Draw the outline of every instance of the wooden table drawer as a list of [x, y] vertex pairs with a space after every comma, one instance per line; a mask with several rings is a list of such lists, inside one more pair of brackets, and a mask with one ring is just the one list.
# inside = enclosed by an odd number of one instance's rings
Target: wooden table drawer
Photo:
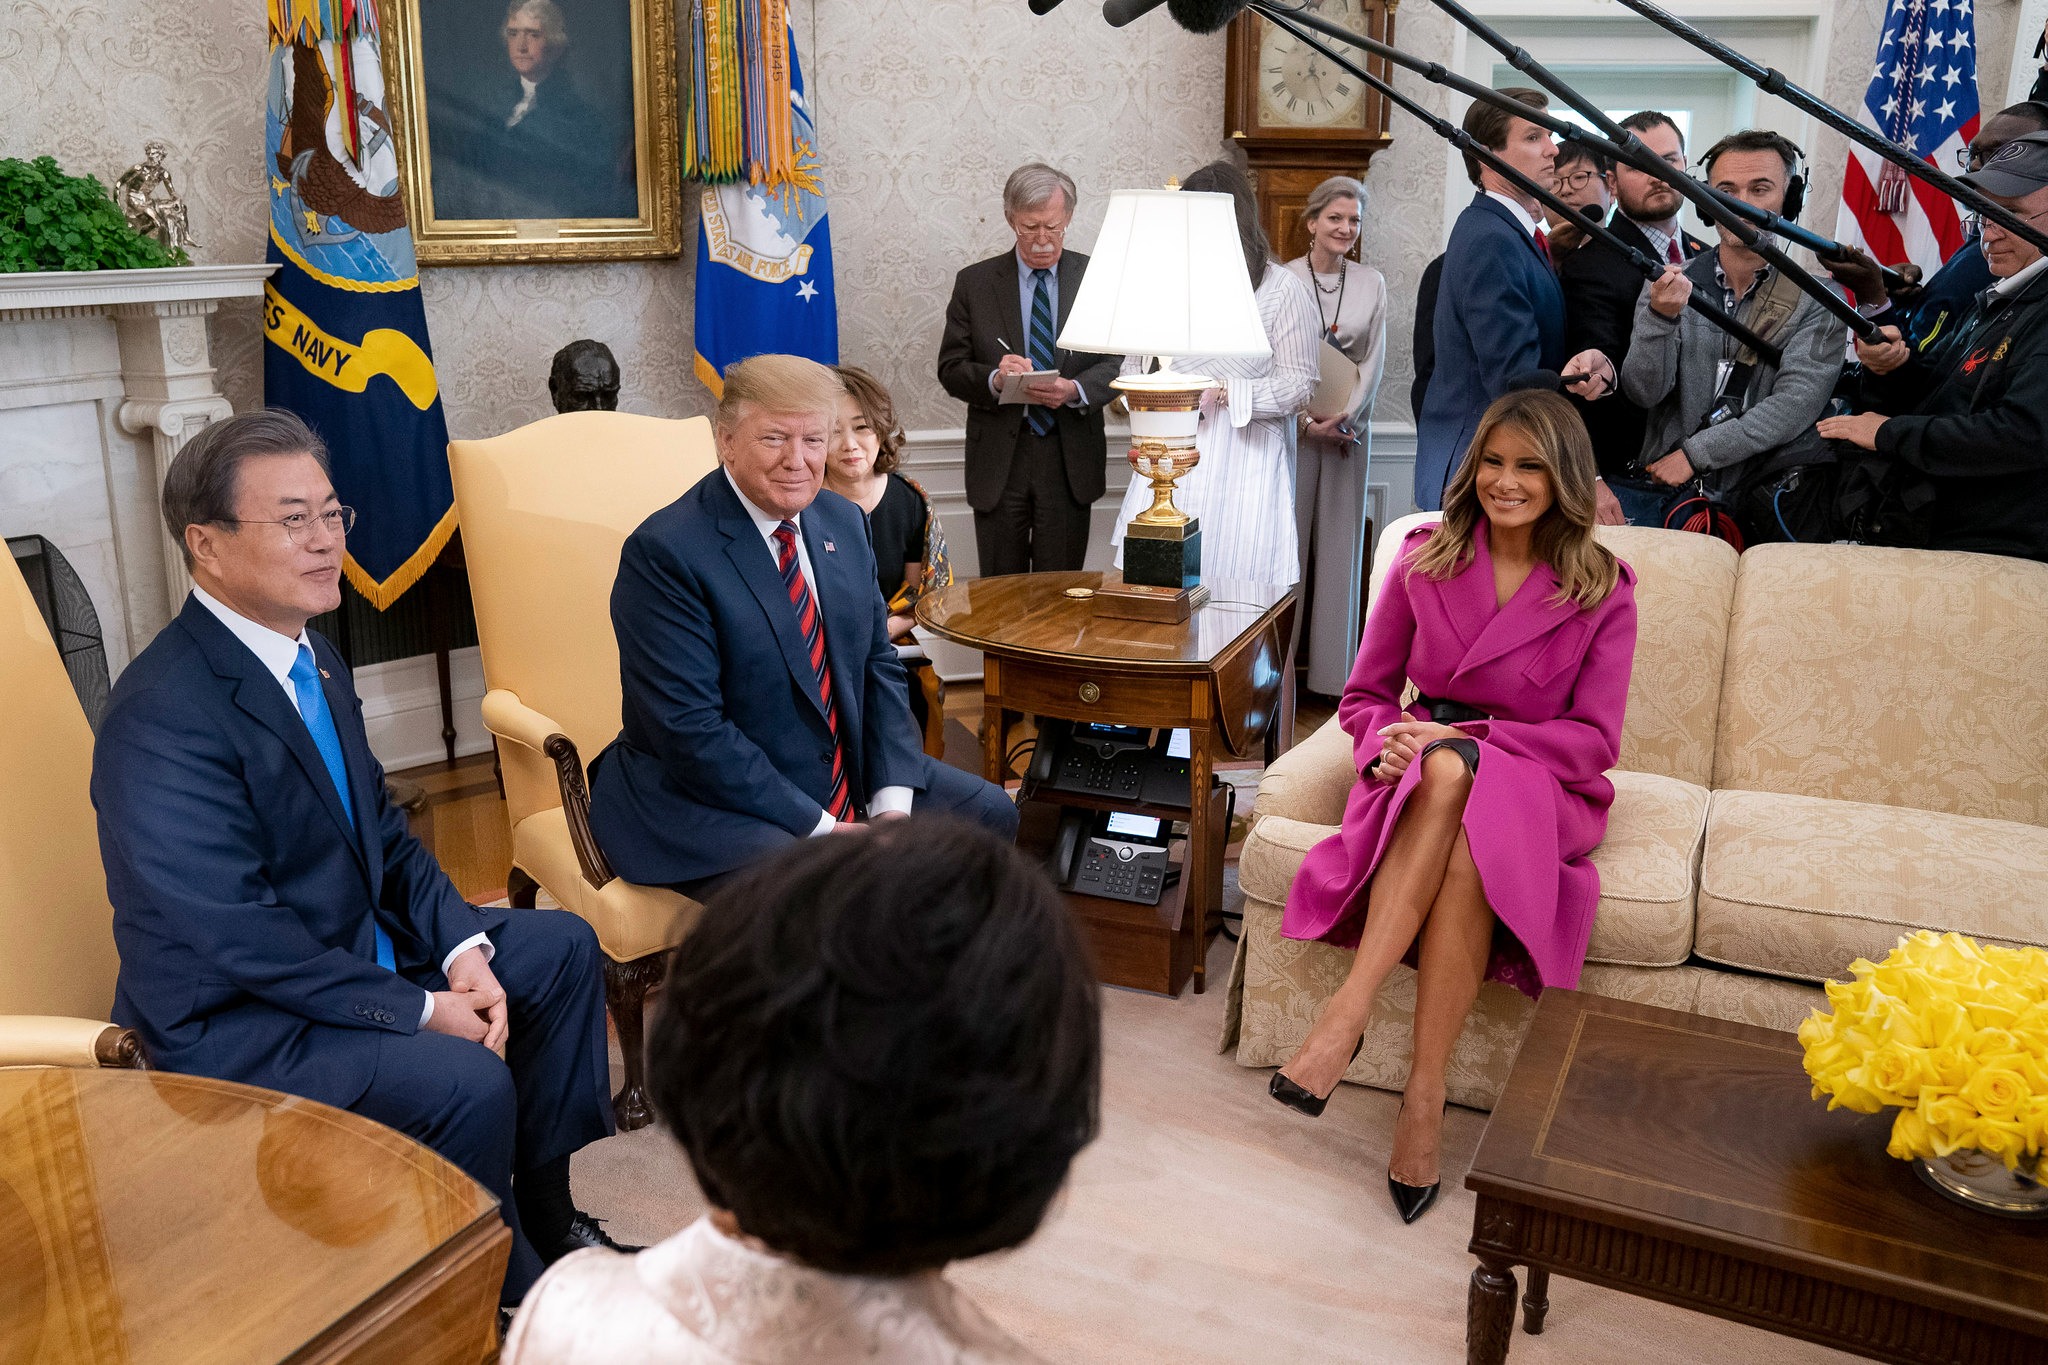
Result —
[[1209, 715], [1211, 681], [1206, 677], [1138, 676], [1082, 666], [1068, 667], [1005, 660], [1000, 663], [1000, 701], [1006, 709], [1073, 720], [1150, 727], [1184, 727]]

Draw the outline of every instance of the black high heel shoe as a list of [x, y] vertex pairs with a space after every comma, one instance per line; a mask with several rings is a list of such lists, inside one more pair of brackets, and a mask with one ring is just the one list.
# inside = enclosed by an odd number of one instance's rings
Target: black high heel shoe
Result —
[[[1329, 1094], [1319, 1097], [1276, 1071], [1269, 1085], [1269, 1094], [1276, 1100], [1313, 1118], [1322, 1116], [1328, 1102]], [[1363, 1039], [1362, 1033], [1350, 1057], [1354, 1061], [1362, 1049]]]
[[[1387, 1180], [1390, 1196], [1405, 1225], [1412, 1224], [1432, 1207], [1440, 1192], [1441, 1179], [1425, 1187], [1406, 1184], [1395, 1179], [1389, 1170]], [[1446, 1098], [1444, 1109], [1446, 1113], [1448, 1102]]]

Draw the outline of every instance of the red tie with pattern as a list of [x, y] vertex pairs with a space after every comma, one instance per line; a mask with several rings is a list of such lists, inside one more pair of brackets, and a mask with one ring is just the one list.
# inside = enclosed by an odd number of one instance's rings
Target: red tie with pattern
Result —
[[1684, 265], [1684, 260], [1678, 238], [1674, 236], [1668, 243], [1668, 260], [1670, 264]]
[[1548, 244], [1547, 234], [1539, 226], [1534, 233], [1534, 240], [1538, 253], [1547, 265], [1553, 261]]
[[800, 565], [795, 542], [796, 529], [793, 522], [784, 519], [773, 533], [778, 546], [778, 567], [793, 606], [808, 652], [827, 722], [833, 738], [831, 794], [825, 809], [838, 821], [851, 820], [853, 812], [850, 797], [820, 616]]

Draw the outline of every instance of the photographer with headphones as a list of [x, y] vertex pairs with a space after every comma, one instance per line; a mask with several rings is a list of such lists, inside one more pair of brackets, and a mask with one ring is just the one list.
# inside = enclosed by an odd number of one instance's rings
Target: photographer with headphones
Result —
[[[1841, 322], [1726, 230], [1718, 227], [1719, 245], [1646, 284], [1638, 301], [1631, 343], [1618, 380], [1625, 398], [1648, 410], [1638, 475], [1627, 482], [1633, 497], [1616, 488], [1634, 524], [1662, 525], [1687, 500], [1701, 496], [1728, 502], [1760, 456], [1772, 455], [1771, 464], [1801, 464], [1800, 446], [1812, 446], [1816, 461], [1828, 459], [1813, 429], [1830, 399], [1844, 363], [1846, 332]], [[1711, 147], [1702, 160], [1705, 177], [1716, 189], [1795, 220], [1806, 190], [1802, 151], [1779, 133], [1752, 128], [1730, 134]], [[1694, 289], [1705, 289], [1723, 308], [1783, 353], [1782, 365], [1775, 368], [1684, 305]]]

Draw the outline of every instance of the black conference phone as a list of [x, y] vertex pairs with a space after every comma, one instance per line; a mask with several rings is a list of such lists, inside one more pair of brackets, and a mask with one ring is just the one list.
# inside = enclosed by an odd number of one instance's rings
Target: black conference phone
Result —
[[1064, 891], [1149, 905], [1158, 904], [1166, 887], [1179, 877], [1179, 868], [1169, 863], [1168, 850], [1173, 824], [1161, 818], [1123, 812], [1070, 809], [1063, 814], [1048, 860], [1048, 870]]
[[1026, 775], [1027, 792], [1042, 789], [1189, 810], [1190, 731], [1183, 729], [1161, 731], [1155, 743], [1151, 729], [1039, 718], [1036, 744]]

